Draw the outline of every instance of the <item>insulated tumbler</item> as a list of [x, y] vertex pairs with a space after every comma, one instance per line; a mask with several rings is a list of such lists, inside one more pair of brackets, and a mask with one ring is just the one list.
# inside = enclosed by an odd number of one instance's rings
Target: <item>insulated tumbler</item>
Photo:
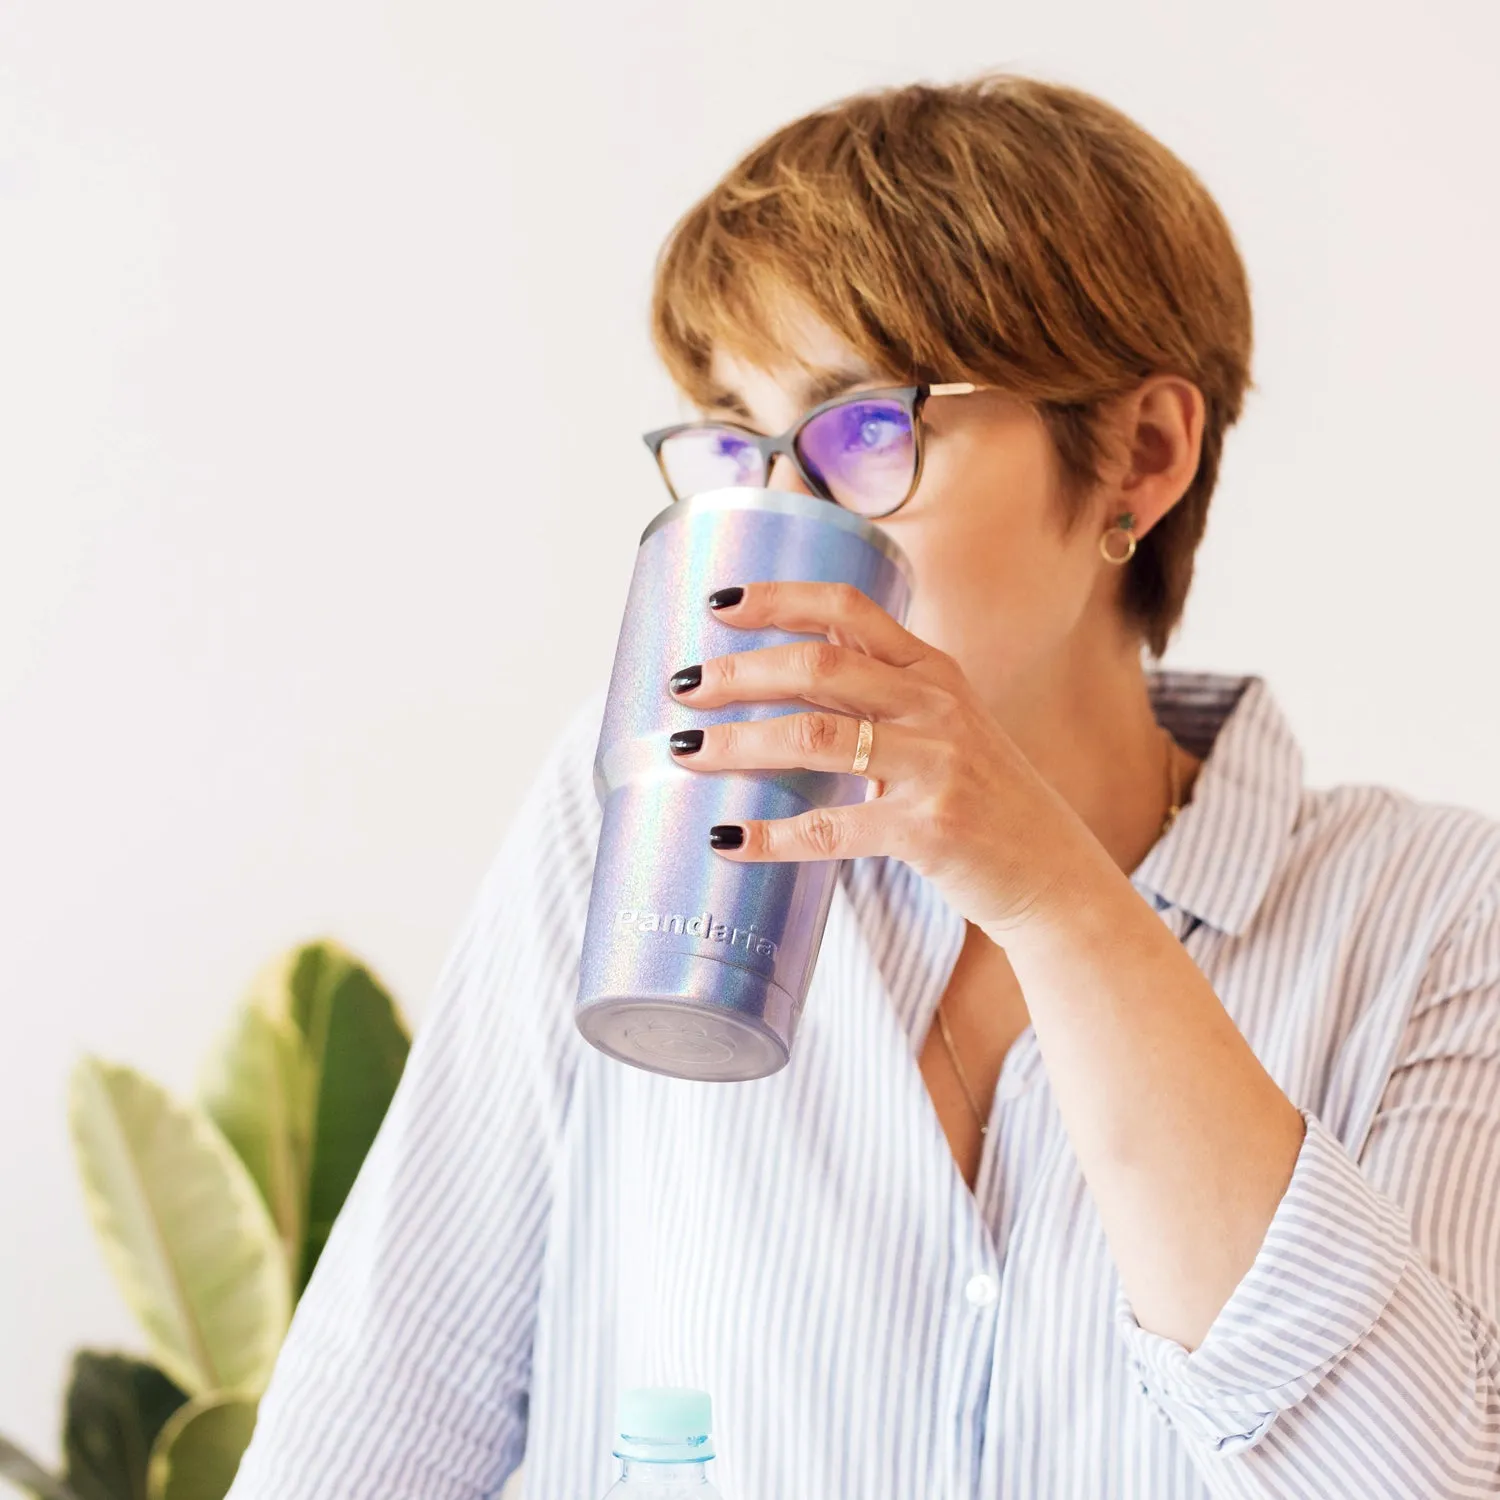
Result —
[[770, 580], [843, 581], [854, 585], [904, 624], [912, 585], [910, 563], [888, 534], [847, 508], [801, 492], [728, 486], [669, 503], [643, 530], [613, 664], [593, 771], [602, 821], [580, 962], [575, 1022], [587, 1041], [614, 1058], [651, 1071], [689, 1079], [737, 1081], [771, 1075], [786, 1064], [815, 964], [841, 861], [734, 861], [709, 847], [708, 830], [714, 823], [793, 817], [809, 809], [861, 803], [869, 786], [863, 774], [801, 770], [694, 770], [678, 763], [667, 743], [673, 731], [725, 722], [768, 719], [817, 707], [800, 699], [733, 702], [714, 709], [695, 709], [668, 689], [673, 672], [712, 657], [823, 636], [772, 629], [737, 629], [720, 620], [706, 602], [711, 591], [733, 584]]

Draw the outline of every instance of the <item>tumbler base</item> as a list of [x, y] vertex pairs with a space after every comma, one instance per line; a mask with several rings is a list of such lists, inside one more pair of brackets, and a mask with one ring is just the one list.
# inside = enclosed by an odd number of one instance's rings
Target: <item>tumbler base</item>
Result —
[[577, 1012], [577, 1027], [592, 1045], [618, 1060], [655, 1073], [700, 1081], [748, 1081], [778, 1072], [788, 1062], [789, 1049], [769, 1028], [733, 1011], [708, 1010], [700, 1004], [682, 1003], [664, 999], [601, 999]]

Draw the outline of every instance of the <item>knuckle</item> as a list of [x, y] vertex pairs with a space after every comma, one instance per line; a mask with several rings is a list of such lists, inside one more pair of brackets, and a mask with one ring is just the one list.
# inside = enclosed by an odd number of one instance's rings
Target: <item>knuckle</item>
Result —
[[963, 720], [964, 706], [946, 669], [938, 668], [930, 671], [919, 694], [928, 713], [945, 725], [952, 726], [955, 737], [959, 732], [958, 727]]
[[961, 846], [962, 821], [956, 816], [954, 801], [943, 794], [930, 798], [922, 824], [927, 836], [937, 848], [949, 849]]
[[839, 648], [825, 638], [805, 643], [801, 648], [801, 669], [811, 678], [820, 679], [830, 674], [837, 666], [841, 653]]
[[838, 818], [827, 809], [817, 809], [805, 815], [802, 827], [803, 842], [820, 858], [837, 858], [844, 843], [842, 827]]
[[964, 763], [964, 757], [961, 753], [958, 741], [950, 737], [941, 737], [933, 741], [929, 748], [937, 783], [945, 788], [953, 781]]
[[936, 686], [939, 692], [950, 695], [953, 691], [957, 680], [963, 674], [955, 657], [938, 648], [929, 647], [929, 653], [925, 660], [925, 669], [928, 680]]
[[908, 818], [896, 819], [886, 836], [891, 857], [906, 863], [919, 864], [924, 850], [924, 839], [929, 836], [927, 830], [918, 830]]
[[839, 739], [841, 726], [836, 716], [825, 713], [809, 713], [795, 716], [794, 738], [796, 751], [813, 761], [819, 759], [834, 749]]
[[938, 666], [938, 675], [944, 690], [952, 700], [958, 703], [966, 702], [969, 695], [969, 683], [963, 667], [957, 658], [947, 653], [942, 653]]

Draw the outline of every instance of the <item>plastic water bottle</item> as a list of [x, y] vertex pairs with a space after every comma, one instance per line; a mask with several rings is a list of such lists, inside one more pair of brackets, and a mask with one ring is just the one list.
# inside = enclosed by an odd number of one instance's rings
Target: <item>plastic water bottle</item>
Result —
[[622, 1461], [621, 1475], [604, 1500], [723, 1500], [706, 1476], [706, 1461], [714, 1457], [710, 1396], [703, 1391], [681, 1387], [634, 1388], [621, 1394], [618, 1407], [618, 1434], [613, 1453]]

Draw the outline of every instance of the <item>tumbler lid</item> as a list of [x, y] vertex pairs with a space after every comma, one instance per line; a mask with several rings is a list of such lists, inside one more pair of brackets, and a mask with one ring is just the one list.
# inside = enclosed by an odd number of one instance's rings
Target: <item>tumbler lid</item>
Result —
[[618, 1402], [618, 1437], [614, 1452], [619, 1457], [640, 1461], [677, 1462], [706, 1460], [715, 1456], [712, 1439], [711, 1404], [709, 1393], [688, 1387], [643, 1387], [623, 1391]]

